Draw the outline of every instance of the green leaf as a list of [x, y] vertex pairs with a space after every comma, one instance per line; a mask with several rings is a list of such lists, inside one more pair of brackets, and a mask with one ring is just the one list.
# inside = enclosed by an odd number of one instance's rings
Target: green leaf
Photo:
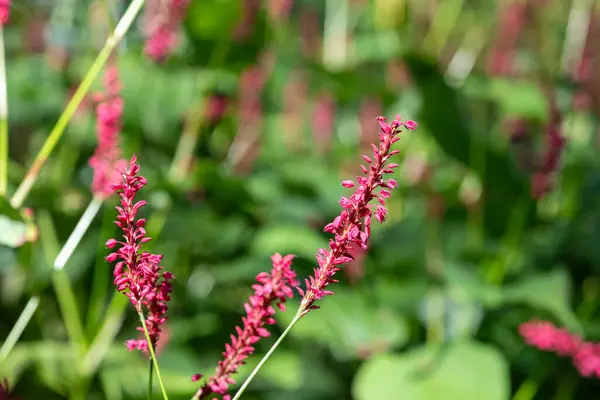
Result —
[[[422, 95], [424, 105], [420, 114], [415, 119], [430, 132], [443, 152], [463, 164], [468, 166], [478, 175], [483, 185], [485, 220], [489, 233], [502, 234], [506, 229], [511, 214], [515, 196], [528, 196], [529, 190], [528, 181], [519, 174], [509, 158], [496, 150], [485, 140], [485, 135], [476, 135], [465, 115], [461, 99], [458, 92], [447, 85], [436, 63], [415, 54], [405, 55], [405, 61]], [[528, 207], [528, 215], [532, 214], [532, 207]]]
[[425, 346], [400, 355], [380, 355], [363, 364], [356, 375], [352, 390], [355, 400], [375, 400], [401, 398], [405, 400], [445, 400], [450, 399], [473, 400], [507, 400], [510, 395], [510, 385], [508, 364], [501, 354], [492, 347], [475, 342], [453, 343], [446, 349], [440, 350], [433, 346]]
[[523, 303], [531, 306], [535, 308], [547, 311], [551, 313], [572, 331], [581, 334], [583, 329], [577, 317], [570, 308], [571, 292], [571, 284], [569, 275], [565, 269], [557, 269], [550, 272], [533, 275], [506, 287], [503, 292], [503, 297], [505, 302], [516, 303]]
[[546, 121], [549, 115], [547, 98], [540, 89], [534, 82], [522, 81], [518, 81], [511, 79], [497, 78], [489, 81], [489, 89], [491, 97], [495, 99], [504, 113], [508, 115], [513, 115], [533, 119], [540, 121]]
[[282, 254], [294, 254], [309, 259], [314, 258], [318, 249], [326, 245], [328, 242], [312, 229], [298, 225], [276, 224], [263, 227], [256, 235], [252, 244], [252, 253], [256, 255], [266, 256], [278, 252]]
[[[409, 340], [409, 330], [406, 321], [397, 313], [386, 307], [378, 307], [371, 302], [364, 293], [339, 287], [334, 287], [335, 295], [327, 297], [321, 301], [322, 308], [309, 313], [293, 329], [290, 334], [295, 337], [313, 340], [330, 348], [338, 358], [343, 359], [362, 358], [371, 354], [386, 351], [387, 349], [404, 345]], [[290, 310], [278, 317], [278, 323], [283, 327], [287, 326], [294, 314], [295, 307], [290, 304]]]

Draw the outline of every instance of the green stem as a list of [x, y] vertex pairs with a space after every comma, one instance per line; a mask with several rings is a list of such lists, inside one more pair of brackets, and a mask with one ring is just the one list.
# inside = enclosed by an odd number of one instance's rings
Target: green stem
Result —
[[74, 292], [65, 271], [63, 270], [56, 270], [52, 275], [53, 284], [58, 300], [60, 310], [64, 320], [68, 335], [75, 346], [77, 350], [77, 357], [83, 356], [87, 348], [87, 344]]
[[123, 38], [126, 33], [144, 4], [145, 0], [133, 0], [117, 25], [113, 33], [107, 40], [103, 48], [98, 55], [75, 93], [71, 99], [34, 160], [32, 165], [11, 200], [11, 205], [15, 208], [19, 208], [27, 196], [36, 180], [42, 167], [45, 163], [64, 132], [69, 122], [79, 105], [86, 95], [95, 79], [102, 69], [113, 50]]
[[5, 56], [4, 35], [4, 31], [2, 27], [0, 27], [0, 196], [6, 196], [8, 176], [8, 110], [7, 87], [6, 77]]
[[129, 301], [127, 297], [118, 292], [115, 292], [107, 310], [101, 329], [94, 339], [83, 359], [81, 367], [81, 374], [85, 376], [92, 375], [97, 369], [122, 325], [124, 318], [124, 312]]
[[0, 348], [0, 365], [4, 363], [12, 349], [22, 334], [30, 319], [31, 319], [39, 304], [40, 299], [37, 295], [31, 297], [25, 307], [6, 339]]
[[55, 270], [62, 270], [65, 265], [82, 239], [99, 210], [103, 202], [102, 198], [95, 196], [90, 203], [78, 222], [65, 244], [62, 248], [54, 261], [53, 265]]
[[153, 363], [151, 359], [149, 362], [149, 367], [148, 386], [148, 394], [147, 399], [150, 400], [152, 399], [153, 383]]
[[146, 340], [148, 344], [148, 347], [157, 376], [164, 400], [168, 400], [168, 398], [162, 379], [160, 372], [159, 366], [155, 355], [154, 348], [153, 344], [150, 338], [143, 313], [141, 310], [138, 310], [138, 314], [143, 328]]
[[[278, 347], [283, 340], [291, 330], [301, 318], [301, 314], [300, 309], [290, 323], [286, 328], [282, 334], [266, 354], [244, 382], [232, 400], [238, 400], [242, 395], [247, 387], [251, 382], [266, 362], [271, 356]], [[197, 399], [196, 395], [193, 399]]]
[[534, 380], [528, 379], [522, 383], [517, 391], [511, 400], [532, 400], [536, 393], [538, 388], [538, 384]]

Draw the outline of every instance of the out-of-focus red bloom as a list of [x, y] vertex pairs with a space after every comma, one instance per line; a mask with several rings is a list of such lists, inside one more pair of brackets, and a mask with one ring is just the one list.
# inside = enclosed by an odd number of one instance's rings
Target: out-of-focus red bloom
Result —
[[144, 49], [146, 55], [156, 62], [164, 61], [173, 51], [178, 44], [179, 40], [180, 28], [186, 13], [189, 4], [189, 0], [150, 0], [147, 5], [144, 17], [144, 30], [147, 37]]
[[100, 101], [96, 108], [96, 130], [98, 143], [95, 152], [88, 162], [94, 172], [91, 190], [96, 196], [109, 197], [112, 193], [110, 185], [119, 179], [119, 170], [126, 169], [126, 161], [120, 158], [121, 152], [119, 145], [119, 136], [121, 129], [121, 120], [123, 112], [123, 100], [120, 95], [121, 87], [118, 77], [118, 69], [116, 64], [110, 64], [105, 71], [104, 79], [105, 93], [99, 96]]
[[[385, 180], [383, 175], [391, 173], [399, 165], [389, 162], [392, 155], [397, 154], [400, 150], [391, 150], [391, 145], [400, 139], [399, 135], [404, 128], [410, 130], [416, 129], [417, 125], [414, 121], [403, 121], [399, 116], [389, 125], [383, 117], [377, 117], [380, 125], [379, 146], [372, 145], [373, 157], [362, 156], [368, 166], [360, 165], [364, 176], [358, 176], [355, 182], [351, 180], [342, 180], [342, 186], [346, 188], [353, 188], [358, 186], [355, 192], [349, 197], [341, 197], [340, 204], [343, 209], [342, 213], [334, 219], [332, 223], [325, 226], [324, 231], [333, 234], [334, 238], [330, 239], [329, 250], [319, 249], [317, 255], [317, 259], [319, 267], [314, 270], [314, 275], [305, 281], [305, 290], [298, 288], [303, 297], [300, 307], [300, 315], [304, 315], [310, 311], [319, 308], [314, 302], [334, 293], [326, 288], [332, 283], [338, 282], [333, 278], [335, 273], [340, 270], [339, 266], [353, 260], [349, 250], [356, 248], [367, 249], [371, 230], [371, 220], [373, 215], [381, 223], [387, 218], [386, 199], [391, 196], [391, 190], [398, 186], [397, 182], [392, 179]], [[375, 199], [379, 203], [373, 212], [370, 202]]]
[[234, 34], [233, 35], [235, 40], [240, 41], [245, 40], [253, 34], [256, 21], [261, 4], [261, 0], [242, 0], [242, 6], [243, 10], [241, 19], [238, 23], [234, 30]]
[[11, 0], [0, 0], [0, 24], [2, 25], [6, 24], [9, 20], [10, 14]]
[[571, 357], [574, 365], [582, 376], [600, 378], [600, 343], [585, 342], [578, 335], [570, 333], [567, 329], [561, 328], [557, 328], [552, 322], [537, 320], [532, 320], [519, 325], [519, 332], [527, 344], [540, 350], [555, 353], [561, 356]]
[[503, 9], [500, 12], [500, 18], [495, 41], [490, 50], [487, 69], [490, 74], [495, 75], [509, 75], [513, 73], [513, 67], [515, 60], [518, 40], [526, 26], [529, 16], [526, 2], [516, 1], [502, 5]]
[[[289, 254], [284, 257], [276, 253], [272, 258], [273, 268], [271, 273], [261, 272], [256, 278], [258, 283], [253, 285], [254, 293], [244, 305], [246, 316], [242, 318], [242, 327], [236, 327], [236, 335], [231, 335], [231, 342], [225, 345], [224, 359], [218, 362], [216, 373], [208, 379], [195, 395], [194, 399], [203, 399], [213, 394], [223, 395], [223, 399], [227, 400], [231, 398], [227, 393], [228, 386], [235, 383], [232, 375], [236, 373], [239, 367], [245, 363], [245, 359], [254, 352], [254, 345], [261, 339], [270, 335], [265, 326], [274, 324], [275, 305], [284, 312], [285, 308], [284, 303], [293, 296], [292, 288], [298, 285], [295, 273], [291, 267], [294, 256]], [[192, 381], [197, 381], [203, 377], [199, 373], [192, 376]]]
[[554, 104], [551, 111], [551, 119], [546, 131], [546, 136], [545, 151], [538, 169], [532, 178], [531, 185], [532, 193], [534, 198], [539, 199], [552, 189], [553, 183], [553, 175], [558, 170], [561, 156], [565, 146], [566, 141], [561, 132], [562, 117]]
[[1, 380], [0, 381], [0, 400], [21, 400], [21, 398], [19, 397], [15, 397], [11, 395], [10, 388], [8, 382], [9, 381], [5, 378]]
[[328, 92], [323, 92], [318, 97], [314, 106], [312, 122], [312, 132], [314, 144], [316, 149], [321, 152], [327, 152], [331, 146], [335, 120], [335, 103], [332, 95]]
[[[114, 273], [114, 283], [119, 291], [128, 297], [138, 313], [145, 313], [145, 321], [153, 347], [155, 348], [161, 332], [160, 326], [166, 322], [167, 303], [170, 299], [171, 286], [170, 281], [175, 277], [169, 272], [162, 272], [161, 260], [163, 256], [141, 251], [141, 246], [151, 240], [146, 234], [144, 227], [147, 220], [137, 217], [138, 211], [147, 203], [143, 200], [135, 202], [135, 197], [138, 191], [145, 186], [147, 182], [145, 178], [139, 175], [140, 166], [136, 164], [137, 158], [133, 156], [127, 169], [122, 173], [122, 181], [112, 185], [112, 189], [120, 195], [121, 205], [117, 207], [118, 213], [116, 224], [123, 232], [124, 241], [118, 241], [110, 238], [105, 245], [111, 249], [119, 245], [118, 250], [108, 255], [105, 259], [110, 263], [119, 260], [115, 266]], [[145, 339], [127, 341], [126, 346], [131, 351], [135, 349], [146, 350], [148, 345]], [[143, 327], [138, 327], [139, 331], [143, 332]]]
[[287, 20], [292, 10], [294, 4], [294, 0], [268, 0], [267, 5], [267, 11], [270, 17], [276, 20]]

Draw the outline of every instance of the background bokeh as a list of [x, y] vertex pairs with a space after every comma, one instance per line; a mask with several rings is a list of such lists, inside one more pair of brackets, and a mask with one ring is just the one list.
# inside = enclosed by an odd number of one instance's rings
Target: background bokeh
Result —
[[[124, 98], [123, 154], [136, 154], [149, 184], [139, 195], [148, 200], [150, 249], [164, 255], [164, 267], [176, 275], [165, 336], [159, 349], [159, 363], [171, 399], [189, 399], [198, 386], [189, 379], [195, 372], [212, 373], [231, 331], [238, 325], [256, 273], [270, 269], [271, 253], [296, 253], [294, 265], [301, 279], [312, 273], [317, 249], [328, 243], [322, 227], [339, 213], [340, 181], [359, 174], [359, 155], [378, 140], [377, 115], [415, 119], [420, 125], [416, 132], [402, 134], [396, 179], [401, 183], [389, 202], [389, 222], [374, 227], [371, 248], [342, 270], [335, 293], [298, 324], [246, 392], [245, 399], [466, 400], [597, 399], [599, 381], [580, 376], [569, 360], [525, 346], [517, 328], [534, 317], [549, 320], [591, 341], [600, 340], [600, 161], [598, 154], [600, 84], [598, 2], [591, 0], [279, 0], [193, 0], [187, 12], [177, 51], [162, 63], [151, 62], [142, 52], [144, 16], [140, 17], [116, 51]], [[147, 364], [139, 352], [129, 353], [122, 343], [136, 334], [137, 315], [116, 300], [104, 242], [118, 233], [114, 225], [116, 197], [106, 203], [65, 268], [73, 288], [78, 310], [60, 310], [58, 296], [64, 296], [52, 275], [51, 262], [91, 199], [89, 159], [96, 144], [93, 94], [82, 103], [25, 203], [33, 216], [34, 230], [23, 245], [23, 225], [0, 224], [0, 341], [6, 337], [33, 293], [41, 297], [36, 313], [0, 370], [23, 399], [144, 399], [147, 386]], [[17, 0], [5, 33], [10, 136], [9, 193], [14, 191], [105, 40], [109, 28], [129, 3], [123, 0]], [[115, 337], [104, 337], [92, 378], [82, 379], [64, 313], [81, 318], [88, 346], [106, 323], [121, 327]], [[239, 375], [245, 377], [296, 312], [293, 301]], [[560, 153], [559, 167], [547, 169], [545, 160], [552, 151]], [[564, 150], [551, 141], [557, 133], [567, 139]], [[2, 214], [19, 219], [3, 200]]]

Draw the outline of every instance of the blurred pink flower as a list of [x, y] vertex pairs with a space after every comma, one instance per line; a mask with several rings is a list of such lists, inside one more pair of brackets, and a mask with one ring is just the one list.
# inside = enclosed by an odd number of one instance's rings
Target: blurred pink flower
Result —
[[[360, 165], [364, 176], [358, 176], [356, 182], [349, 180], [342, 181], [342, 186], [346, 188], [353, 188], [358, 186], [354, 194], [349, 197], [342, 197], [340, 201], [343, 211], [333, 222], [325, 226], [324, 231], [333, 234], [334, 238], [329, 241], [329, 250], [319, 249], [317, 255], [317, 259], [319, 267], [314, 269], [314, 275], [305, 281], [305, 290], [297, 288], [303, 297], [300, 307], [300, 314], [304, 315], [310, 311], [319, 308], [314, 302], [334, 293], [326, 288], [332, 283], [338, 282], [333, 277], [338, 270], [340, 265], [350, 263], [353, 259], [349, 251], [355, 248], [367, 249], [371, 230], [371, 220], [373, 215], [381, 223], [387, 218], [386, 199], [391, 196], [391, 190], [398, 186], [397, 182], [392, 179], [385, 180], [383, 175], [391, 173], [399, 165], [389, 162], [392, 155], [397, 154], [400, 150], [391, 150], [391, 145], [400, 139], [399, 135], [404, 128], [414, 130], [418, 125], [413, 121], [403, 122], [399, 116], [389, 125], [383, 117], [378, 117], [380, 128], [379, 138], [380, 142], [379, 147], [372, 145], [373, 158], [363, 155], [362, 157], [369, 166]], [[369, 203], [375, 198], [379, 204], [373, 209]], [[379, 192], [374, 192], [379, 188]]]
[[331, 146], [335, 120], [335, 102], [330, 92], [324, 91], [318, 97], [314, 106], [312, 122], [312, 132], [314, 145], [317, 150], [321, 152], [327, 152]]
[[537, 320], [532, 320], [519, 325], [519, 334], [524, 338], [526, 344], [544, 351], [555, 353], [561, 356], [571, 357], [572, 361], [574, 365], [582, 376], [600, 378], [600, 343], [584, 342], [580, 336], [570, 333], [567, 329], [561, 328], [557, 328], [552, 322]]
[[242, 17], [235, 28], [233, 36], [235, 40], [240, 41], [246, 40], [250, 36], [253, 34], [256, 21], [261, 4], [261, 0], [240, 0], [242, 3], [243, 12], [242, 10]]
[[510, 75], [514, 72], [513, 67], [515, 60], [518, 41], [528, 22], [529, 16], [526, 2], [512, 2], [508, 3], [502, 3], [500, 13], [500, 19], [497, 29], [496, 38], [490, 50], [487, 68], [488, 72], [492, 75]]
[[[170, 299], [171, 286], [170, 281], [175, 277], [169, 272], [162, 272], [161, 260], [163, 256], [141, 251], [141, 246], [151, 240], [146, 234], [144, 227], [147, 220], [137, 217], [138, 212], [147, 202], [143, 200], [134, 203], [137, 192], [147, 184], [145, 177], [138, 175], [140, 168], [136, 163], [137, 159], [133, 156], [127, 169], [123, 173], [121, 182], [113, 184], [112, 189], [121, 197], [121, 205], [117, 207], [118, 213], [116, 224], [123, 232], [124, 241], [110, 239], [105, 243], [109, 249], [120, 246], [116, 251], [108, 255], [106, 259], [110, 264], [118, 260], [114, 270], [114, 283], [119, 291], [127, 296], [139, 314], [145, 312], [145, 321], [153, 347], [156, 348], [161, 331], [160, 326], [166, 322], [167, 303]], [[145, 339], [127, 341], [126, 346], [131, 351], [135, 349], [146, 350], [148, 345]], [[143, 332], [143, 327], [138, 327], [139, 331]]]
[[[254, 353], [254, 345], [262, 338], [271, 336], [265, 326], [274, 324], [275, 304], [280, 310], [285, 311], [284, 302], [293, 296], [292, 288], [298, 285], [295, 273], [291, 267], [294, 256], [289, 254], [284, 257], [276, 253], [272, 258], [273, 268], [271, 273], [261, 272], [256, 278], [258, 283], [253, 285], [254, 293], [244, 305], [246, 316], [242, 318], [242, 328], [236, 327], [237, 336], [231, 334], [231, 343], [225, 345], [224, 359], [218, 362], [218, 366], [215, 375], [210, 376], [194, 396], [194, 399], [203, 399], [212, 394], [222, 394], [224, 400], [231, 399], [226, 393], [229, 385], [236, 383], [232, 377], [248, 356]], [[198, 381], [203, 377], [199, 374], [192, 375], [192, 381]]]
[[0, 0], [0, 24], [5, 25], [9, 20], [10, 14], [11, 0]]
[[146, 55], [156, 62], [164, 61], [171, 54], [178, 44], [181, 25], [185, 16], [190, 0], [149, 0], [145, 8], [144, 21], [144, 30], [147, 38], [144, 49]]
[[562, 118], [555, 104], [553, 104], [551, 111], [551, 119], [549, 124], [546, 129], [545, 144], [545, 151], [538, 169], [532, 178], [531, 185], [533, 197], [537, 200], [541, 198], [552, 189], [553, 183], [553, 179], [555, 172], [559, 169], [559, 165], [562, 153], [565, 147], [566, 141], [565, 137], [561, 134], [561, 126]]
[[96, 130], [98, 143], [95, 152], [88, 162], [94, 172], [93, 180], [91, 189], [94, 194], [101, 197], [109, 197], [112, 193], [110, 185], [121, 177], [119, 171], [124, 170], [127, 164], [125, 160], [120, 158], [121, 152], [119, 145], [119, 136], [121, 129], [121, 121], [123, 110], [123, 100], [120, 95], [121, 87], [118, 76], [118, 67], [113, 63], [106, 68], [104, 78], [105, 93], [98, 96], [99, 102], [96, 108]]
[[267, 0], [267, 11], [270, 17], [275, 20], [287, 20], [292, 10], [294, 4], [294, 0]]

